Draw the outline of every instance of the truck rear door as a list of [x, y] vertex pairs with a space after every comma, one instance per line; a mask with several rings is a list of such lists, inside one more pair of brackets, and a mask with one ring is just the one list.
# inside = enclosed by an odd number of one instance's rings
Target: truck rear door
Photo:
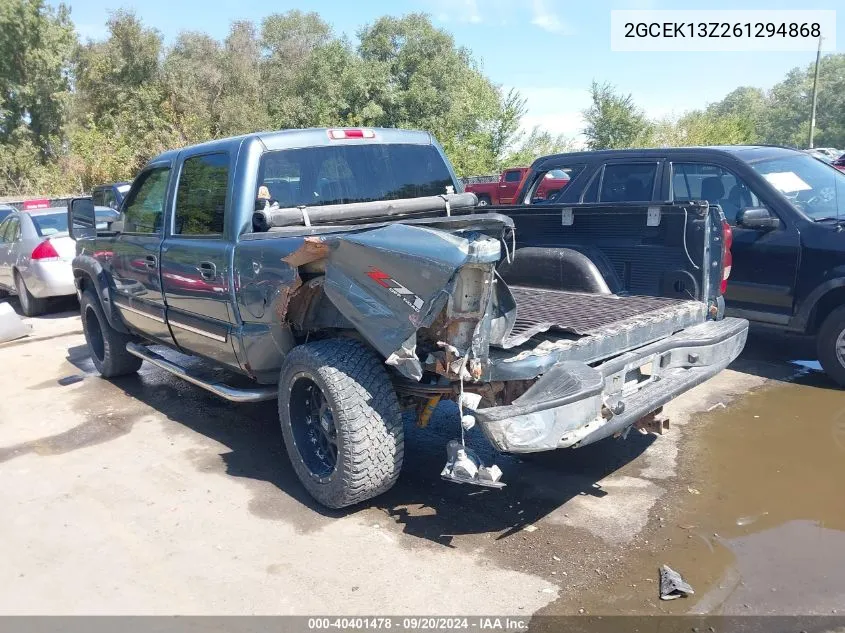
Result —
[[112, 276], [115, 286], [114, 302], [118, 307], [125, 322], [138, 331], [151, 338], [169, 343], [173, 341], [166, 323], [165, 308], [160, 279], [159, 260], [172, 166], [168, 161], [158, 164], [152, 164], [137, 177], [123, 205], [120, 219], [111, 226], [119, 234], [112, 240]]
[[[792, 314], [795, 282], [799, 263], [800, 234], [785, 214], [778, 214], [777, 201], [763, 197], [759, 187], [755, 188], [756, 180], [742, 177], [736, 170], [713, 161], [672, 161], [670, 199], [675, 201], [704, 200], [720, 206], [733, 231], [732, 267], [725, 297], [729, 314], [785, 326]], [[766, 207], [773, 214], [782, 218], [780, 228], [766, 231], [748, 228], [737, 224], [737, 216], [744, 208]]]
[[162, 246], [162, 283], [167, 306], [167, 318], [176, 343], [187, 351], [235, 367], [239, 366], [230, 337], [237, 320], [231, 308], [230, 267], [233, 239], [228, 236], [226, 223], [227, 209], [231, 206], [230, 183], [233, 170], [229, 151], [189, 150], [181, 155], [172, 219], [167, 228], [167, 236]]

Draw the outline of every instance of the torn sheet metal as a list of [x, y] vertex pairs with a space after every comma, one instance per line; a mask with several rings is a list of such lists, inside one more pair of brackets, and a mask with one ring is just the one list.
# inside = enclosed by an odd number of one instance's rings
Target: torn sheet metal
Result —
[[280, 260], [292, 266], [297, 267], [324, 258], [329, 254], [329, 244], [326, 238], [318, 236], [307, 236], [303, 238], [301, 246]]
[[421, 380], [423, 373], [422, 365], [416, 355], [416, 331], [406, 341], [386, 359], [385, 364], [396, 367], [399, 372], [404, 376], [413, 380], [417, 381]]
[[399, 224], [392, 224], [375, 230], [345, 235], [337, 240], [330, 251], [326, 268], [325, 293], [338, 309], [382, 356], [392, 360], [404, 375], [422, 377], [422, 367], [418, 370], [410, 357], [413, 353], [410, 341], [418, 329], [429, 326], [447, 303], [456, 272], [469, 263], [485, 264], [492, 268], [498, 260], [500, 247], [497, 241], [482, 235], [472, 235], [466, 238], [422, 227]]

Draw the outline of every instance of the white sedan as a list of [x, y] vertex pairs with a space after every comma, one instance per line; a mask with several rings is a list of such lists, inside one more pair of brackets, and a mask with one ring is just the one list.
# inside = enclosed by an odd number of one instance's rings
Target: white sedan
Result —
[[0, 294], [14, 293], [18, 295], [23, 313], [27, 316], [34, 316], [46, 311], [49, 298], [75, 294], [74, 280], [70, 263], [75, 254], [75, 243], [68, 235], [67, 210], [62, 207], [28, 211], [13, 211], [0, 224]]

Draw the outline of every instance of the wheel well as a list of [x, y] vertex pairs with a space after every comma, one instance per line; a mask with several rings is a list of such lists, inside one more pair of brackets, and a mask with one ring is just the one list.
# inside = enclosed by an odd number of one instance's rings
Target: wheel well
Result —
[[93, 288], [94, 286], [93, 282], [88, 274], [83, 272], [74, 271], [74, 276], [78, 286], [81, 292], [85, 292], [84, 291], [89, 288]]
[[845, 287], [839, 287], [831, 290], [820, 298], [812, 310], [808, 326], [808, 334], [816, 334], [824, 321], [832, 311], [841, 306], [845, 306]]

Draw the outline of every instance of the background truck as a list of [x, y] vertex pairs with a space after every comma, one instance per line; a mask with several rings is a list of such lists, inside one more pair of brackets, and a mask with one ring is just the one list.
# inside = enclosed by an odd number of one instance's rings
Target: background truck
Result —
[[[512, 204], [522, 179], [530, 169], [526, 167], [507, 169], [501, 173], [497, 181], [473, 183], [465, 185], [465, 191], [475, 193], [478, 199], [478, 206], [495, 205], [505, 205]], [[544, 200], [552, 198], [562, 189], [568, 185], [569, 175], [562, 170], [548, 172], [534, 194], [537, 199]]]
[[[516, 198], [522, 210], [498, 210], [510, 214], [516, 223], [518, 246], [569, 247], [566, 237], [549, 231], [534, 218], [549, 213], [531, 192], [542, 185], [546, 174], [568, 168], [574, 179], [555, 201], [562, 204], [615, 203], [661, 204], [703, 200], [721, 208], [732, 230], [730, 278], [725, 294], [727, 314], [749, 319], [758, 329], [797, 336], [811, 343], [826, 373], [840, 385], [845, 386], [845, 198], [845, 174], [803, 152], [772, 146], [739, 146], [618, 150], [561, 154], [537, 159]], [[624, 287], [637, 292], [637, 272], [616, 269]]]
[[[589, 249], [589, 257], [573, 249], [513, 249], [512, 220], [504, 215], [475, 212], [475, 196], [464, 193], [438, 145], [428, 133], [385, 129], [328, 129], [253, 134], [168, 152], [152, 160], [135, 179], [114, 223], [97, 230], [90, 199], [71, 200], [68, 213], [78, 254], [72, 262], [86, 340], [95, 366], [107, 378], [133, 373], [146, 361], [234, 402], [277, 399], [284, 443], [294, 469], [306, 489], [322, 504], [336, 508], [360, 502], [390, 488], [399, 476], [404, 450], [402, 410], [413, 410], [423, 427], [440, 400], [455, 400], [454, 433], [441, 476], [452, 481], [499, 487], [502, 474], [494, 465], [485, 465], [463, 441], [464, 433], [481, 433], [500, 451], [524, 453], [582, 446], [623, 432], [679, 394], [720, 371], [739, 354], [745, 342], [747, 321], [723, 317], [720, 283], [727, 250], [721, 212], [706, 204], [602, 207], [548, 207], [553, 229]], [[613, 265], [637, 271], [637, 293], [612, 293], [603, 271]], [[200, 372], [169, 350], [183, 352], [229, 372]], [[615, 235], [615, 242], [595, 242], [600, 235]]]

